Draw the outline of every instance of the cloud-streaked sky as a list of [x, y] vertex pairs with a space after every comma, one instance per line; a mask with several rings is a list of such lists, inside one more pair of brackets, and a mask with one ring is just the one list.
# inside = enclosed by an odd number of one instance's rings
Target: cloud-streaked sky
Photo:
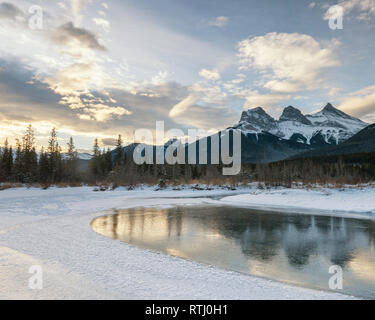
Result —
[[[130, 141], [136, 128], [155, 129], [155, 121], [165, 120], [166, 128], [224, 128], [238, 121], [242, 109], [263, 106], [273, 117], [278, 117], [285, 106], [292, 105], [307, 113], [316, 111], [329, 101], [343, 110], [368, 122], [375, 122], [375, 0], [306, 1], [302, 0], [266, 1], [238, 0], [157, 0], [63, 0], [59, 1], [39, 0], [19, 0], [0, 3], [0, 142], [8, 137], [11, 142], [22, 134], [27, 124], [31, 123], [35, 129], [39, 145], [46, 144], [51, 127], [56, 127], [63, 145], [72, 134], [79, 149], [90, 149], [94, 138], [99, 138], [103, 145], [111, 145], [115, 136], [120, 133]], [[330, 6], [338, 4], [345, 10], [343, 30], [331, 30], [328, 23]], [[30, 27], [30, 22], [35, 21], [35, 4], [43, 9], [43, 25], [41, 30]]]

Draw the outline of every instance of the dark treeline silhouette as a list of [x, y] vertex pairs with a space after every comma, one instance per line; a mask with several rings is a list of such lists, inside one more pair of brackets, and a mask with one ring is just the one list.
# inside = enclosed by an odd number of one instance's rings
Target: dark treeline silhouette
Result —
[[294, 183], [299, 182], [303, 184], [332, 184], [336, 185], [347, 184], [357, 184], [373, 182], [375, 179], [375, 153], [360, 153], [356, 154], [352, 154], [332, 156], [324, 156], [280, 161], [266, 164], [246, 165], [243, 169], [248, 173], [252, 172], [253, 180], [262, 182], [266, 185], [273, 186], [284, 186], [289, 187]]
[[76, 149], [72, 137], [67, 144], [67, 152], [63, 153], [58, 141], [56, 130], [52, 130], [47, 146], [37, 153], [35, 145], [35, 138], [33, 129], [30, 124], [21, 140], [17, 140], [15, 149], [5, 140], [4, 145], [0, 150], [0, 182], [19, 183], [38, 183], [44, 186], [61, 183], [72, 185], [89, 184], [100, 185], [104, 188], [122, 186], [133, 187], [140, 184], [158, 185], [162, 188], [168, 185], [175, 186], [186, 184], [225, 185], [233, 188], [238, 185], [253, 182], [258, 182], [260, 187], [267, 186], [280, 186], [291, 187], [293, 183], [314, 184], [355, 184], [373, 182], [375, 178], [375, 153], [366, 153], [287, 160], [270, 163], [252, 164], [242, 164], [240, 174], [233, 176], [222, 176], [223, 165], [189, 165], [147, 164], [137, 165], [133, 160], [133, 153], [123, 146], [122, 136], [118, 136], [116, 146], [113, 150], [100, 148], [98, 138], [94, 140], [93, 156], [88, 165], [88, 169], [84, 171], [80, 167]]
[[[133, 161], [131, 153], [124, 152], [121, 146], [121, 137], [119, 135], [118, 146], [113, 152], [108, 151], [91, 159], [91, 169], [97, 181], [110, 183], [114, 186], [134, 186], [138, 184], [158, 184], [162, 187], [168, 185], [175, 185], [197, 183], [212, 185], [229, 185], [233, 187], [243, 183], [258, 182], [263, 186], [278, 186], [291, 187], [293, 183], [312, 184], [332, 184], [337, 185], [366, 183], [375, 181], [375, 153], [363, 153], [346, 155], [308, 158], [279, 161], [270, 163], [250, 164], [242, 164], [240, 174], [232, 176], [222, 176], [223, 165], [192, 165], [188, 164], [180, 165], [165, 165], [150, 164], [136, 165]], [[111, 158], [116, 160], [110, 161]]]
[[33, 128], [29, 125], [22, 139], [17, 139], [15, 149], [9, 145], [7, 138], [4, 143], [4, 147], [0, 149], [0, 182], [36, 183], [47, 184], [45, 185], [66, 182], [72, 183], [81, 181], [82, 177], [78, 172], [77, 165], [77, 154], [72, 137], [68, 144], [68, 149], [67, 153], [63, 154], [57, 140], [56, 130], [52, 129], [51, 135], [46, 149], [42, 148], [40, 154], [37, 153], [35, 145], [35, 138]]

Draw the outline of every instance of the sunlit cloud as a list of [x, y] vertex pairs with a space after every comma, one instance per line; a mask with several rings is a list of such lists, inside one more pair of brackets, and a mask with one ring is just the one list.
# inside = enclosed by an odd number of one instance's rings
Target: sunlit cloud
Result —
[[208, 80], [216, 80], [220, 79], [220, 74], [215, 68], [214, 70], [202, 69], [199, 73], [200, 76]]
[[[158, 6], [149, 11], [136, 2], [131, 5], [123, 1], [60, 0], [59, 2], [43, 2], [44, 18], [43, 29], [36, 31], [28, 27], [30, 1], [0, 2], [0, 122], [2, 130], [0, 138], [21, 135], [29, 122], [36, 126], [40, 140], [45, 142], [52, 127], [56, 126], [63, 136], [73, 133], [86, 148], [94, 136], [103, 139], [103, 145], [111, 146], [111, 140], [120, 132], [128, 142], [136, 128], [154, 128], [156, 120], [164, 120], [167, 127], [210, 127], [226, 128], [238, 120], [242, 108], [261, 106], [267, 109], [276, 109], [286, 102], [304, 96], [312, 106], [322, 101], [315, 91], [321, 89], [323, 95], [332, 97], [353, 114], [371, 118], [373, 109], [371, 85], [364, 91], [340, 96], [352, 83], [333, 83], [327, 74], [330, 70], [339, 71], [338, 79], [351, 82], [342, 77], [350, 64], [339, 61], [343, 55], [339, 42], [332, 37], [337, 34], [300, 34], [298, 25], [288, 26], [288, 22], [277, 21], [281, 26], [271, 33], [261, 25], [254, 30], [250, 23], [254, 19], [240, 20], [225, 11], [206, 11], [200, 7], [196, 15], [189, 15], [190, 22], [182, 28], [179, 22], [183, 21], [185, 9], [178, 3], [171, 7], [178, 9], [169, 16], [182, 19], [161, 18], [162, 12], [153, 15]], [[357, 1], [346, 1], [347, 12], [372, 14], [372, 1], [365, 1], [360, 6]], [[307, 14], [315, 14], [319, 3], [305, 5]], [[347, 50], [350, 45], [344, 34], [340, 39]], [[367, 64], [366, 69], [370, 73], [375, 65]], [[292, 33], [281, 33], [289, 29]], [[371, 47], [370, 38], [366, 46]], [[243, 0], [243, 7], [249, 4]], [[316, 23], [323, 24], [320, 18]]]
[[320, 75], [322, 70], [328, 68], [337, 66], [340, 64], [333, 51], [339, 44], [336, 40], [332, 40], [328, 45], [324, 46], [312, 37], [308, 35], [293, 33], [268, 33], [266, 35], [243, 40], [238, 44], [239, 56], [241, 60], [241, 69], [244, 70], [252, 69], [259, 72], [264, 81], [264, 88], [278, 92], [295, 92], [305, 90], [311, 90], [315, 89], [322, 84]]
[[349, 94], [341, 99], [342, 101], [339, 107], [343, 111], [355, 116], [360, 117], [370, 122], [375, 122], [375, 85], [370, 86], [357, 91]]
[[199, 97], [195, 94], [191, 94], [188, 96], [180, 102], [178, 103], [174, 106], [173, 107], [169, 113], [170, 118], [174, 118], [184, 113], [192, 106], [196, 103]]
[[110, 28], [110, 23], [109, 21], [102, 18], [94, 18], [92, 19], [95, 24], [101, 27], [107, 32], [109, 32]]
[[292, 97], [290, 94], [280, 93], [263, 93], [265, 94], [259, 93], [257, 90], [249, 92], [245, 92], [246, 100], [243, 106], [244, 110], [245, 109], [253, 108], [261, 106], [267, 109], [267, 108], [280, 105], [282, 101], [288, 100]]
[[92, 0], [70, 0], [71, 2], [71, 7], [74, 20], [77, 25], [80, 25], [83, 19], [82, 12], [85, 8], [87, 4], [92, 2]]

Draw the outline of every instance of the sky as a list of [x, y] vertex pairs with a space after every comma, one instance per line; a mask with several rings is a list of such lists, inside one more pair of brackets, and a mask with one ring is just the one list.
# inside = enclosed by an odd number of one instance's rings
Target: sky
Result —
[[[84, 151], [90, 150], [94, 139], [98, 138], [102, 147], [113, 147], [117, 135], [122, 134], [126, 143], [132, 142], [135, 129], [155, 130], [155, 121], [164, 121], [166, 130], [195, 128], [213, 131], [231, 126], [239, 121], [242, 110], [260, 106], [277, 119], [285, 107], [292, 105], [306, 114], [319, 111], [328, 101], [342, 110], [369, 123], [375, 122], [375, 0], [337, 0], [333, 1], [275, 0], [254, 1], [250, 0], [109, 0], [105, 1], [95, 0], [10, 0], [0, 3], [0, 143], [7, 138], [13, 144], [24, 132], [28, 124], [32, 124], [35, 131], [38, 148], [47, 143], [51, 128], [56, 127], [62, 147], [73, 135], [77, 149]], [[331, 9], [338, 4], [343, 11], [343, 28], [330, 29], [331, 21], [338, 25]]]

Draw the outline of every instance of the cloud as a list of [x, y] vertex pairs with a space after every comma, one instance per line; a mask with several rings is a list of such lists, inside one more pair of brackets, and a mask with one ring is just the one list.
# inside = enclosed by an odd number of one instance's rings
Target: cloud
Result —
[[[342, 7], [344, 11], [344, 15], [355, 14], [356, 19], [362, 21], [368, 21], [368, 22], [372, 21], [375, 16], [375, 0], [343, 0], [345, 1], [340, 1], [336, 4]], [[332, 14], [328, 8], [323, 17], [324, 20], [329, 20], [332, 16]]]
[[188, 96], [180, 102], [173, 106], [169, 113], [169, 117], [174, 118], [184, 113], [186, 113], [187, 110], [196, 103], [199, 98], [197, 95], [193, 93]]
[[113, 138], [104, 138], [100, 140], [101, 145], [104, 146], [112, 147], [117, 145], [117, 139]]
[[56, 93], [62, 96], [71, 95], [78, 96], [82, 94], [89, 94], [90, 90], [90, 85], [92, 81], [92, 76], [94, 72], [95, 65], [88, 63], [74, 63], [62, 69], [54, 76], [51, 76], [44, 79], [43, 82], [49, 84], [51, 89]]
[[2, 71], [0, 74], [0, 90], [1, 94], [0, 105], [0, 114], [5, 115], [7, 119], [30, 121], [55, 121], [60, 123], [63, 118], [69, 123], [76, 123], [76, 119], [94, 120], [100, 122], [105, 122], [114, 118], [118, 118], [124, 115], [131, 115], [130, 111], [123, 107], [116, 106], [103, 96], [95, 95], [91, 93], [87, 95], [73, 95], [61, 96], [66, 91], [52, 90], [47, 85], [47, 83], [40, 82], [27, 67], [17, 62], [7, 62], [1, 59]]
[[264, 87], [272, 91], [283, 92], [295, 92], [303, 90], [312, 90], [317, 88], [321, 83], [321, 71], [326, 68], [338, 66], [339, 62], [332, 51], [339, 45], [337, 41], [333, 40], [325, 47], [309, 35], [294, 33], [277, 33], [273, 32], [266, 35], [243, 40], [238, 45], [241, 70], [252, 69], [261, 73], [264, 83]]
[[[60, 131], [73, 132], [75, 136], [85, 135], [90, 144], [93, 137], [103, 138], [120, 133], [129, 136], [134, 128], [155, 128], [155, 120], [164, 120], [167, 128], [174, 128], [179, 125], [174, 119], [169, 117], [170, 110], [190, 94], [196, 94], [189, 87], [168, 80], [173, 71], [169, 68], [170, 56], [174, 58], [181, 67], [190, 70], [192, 75], [196, 76], [193, 66], [200, 62], [203, 66], [208, 62], [214, 64], [228, 54], [206, 42], [160, 27], [157, 23], [148, 21], [142, 31], [138, 24], [134, 34], [126, 35], [118, 46], [111, 47], [111, 52], [104, 52], [105, 48], [94, 33], [77, 24], [76, 20], [67, 23], [67, 15], [71, 12], [62, 11], [61, 6], [55, 5], [59, 13], [50, 20], [49, 27], [37, 33], [22, 27], [22, 36], [18, 38], [21, 28], [15, 29], [10, 22], [3, 23], [8, 29], [1, 30], [7, 37], [6, 46], [2, 48], [2, 56], [0, 60], [0, 114], [1, 136], [13, 131], [4, 130], [4, 125], [22, 127], [28, 123], [49, 128], [56, 126]], [[133, 50], [127, 58], [131, 67], [122, 73], [116, 73], [121, 69], [116, 50], [125, 46]], [[219, 95], [219, 89], [200, 88], [208, 92], [202, 95], [202, 100]], [[197, 114], [184, 114], [186, 123], [198, 123]], [[82, 15], [85, 2], [74, 2], [76, 15]], [[132, 72], [139, 72], [138, 75], [156, 75], [148, 79], [138, 80]], [[7, 54], [17, 57], [17, 62], [11, 66], [6, 64], [12, 59]], [[212, 126], [216, 124], [213, 116], [204, 120]], [[192, 106], [198, 112], [203, 116], [202, 106]], [[214, 112], [214, 107], [206, 110]], [[186, 49], [181, 51], [182, 45]], [[69, 0], [63, 2], [69, 4]]]
[[94, 83], [98, 77], [104, 82], [107, 76], [102, 73], [98, 65], [91, 63], [74, 63], [61, 70], [53, 77], [45, 77], [42, 81], [47, 84], [52, 91], [61, 96], [59, 104], [68, 106], [74, 110], [79, 110], [78, 117], [82, 120], [93, 120], [101, 122], [105, 122], [114, 118], [118, 118], [124, 115], [130, 115], [133, 113], [123, 106], [113, 105], [117, 102], [110, 97], [106, 97], [104, 94], [99, 95], [95, 92]]
[[71, 4], [72, 12], [74, 19], [75, 23], [78, 25], [80, 25], [82, 21], [83, 17], [81, 14], [81, 13], [85, 8], [88, 3], [91, 3], [92, 0], [71, 0]]
[[290, 99], [292, 96], [288, 94], [276, 93], [263, 93], [265, 94], [260, 93], [256, 90], [245, 93], [247, 94], [246, 95], [246, 100], [243, 106], [244, 109], [254, 108], [260, 106], [267, 108], [268, 107], [278, 106], [281, 102]]
[[58, 27], [52, 34], [51, 37], [54, 42], [61, 46], [64, 46], [72, 48], [79, 47], [83, 47], [88, 48], [93, 50], [106, 51], [106, 48], [100, 44], [96, 36], [91, 32], [83, 28], [79, 28], [74, 26], [73, 22], [69, 22]]
[[95, 24], [101, 27], [107, 32], [109, 32], [110, 26], [110, 22], [102, 18], [94, 18], [92, 19]]
[[[60, 93], [55, 92], [56, 87], [52, 86], [55, 82], [51, 80], [50, 84], [39, 76], [35, 76], [36, 71], [22, 61], [0, 58], [0, 140], [6, 136], [10, 138], [23, 134], [24, 129], [28, 123], [32, 123], [34, 127], [44, 128], [45, 135], [42, 140], [46, 144], [50, 130], [53, 126], [57, 127], [59, 132], [66, 132], [85, 141], [86, 145], [91, 145], [93, 137], [104, 138], [116, 137], [120, 132], [129, 142], [132, 138], [134, 129], [141, 128], [155, 129], [155, 121], [164, 119], [166, 130], [178, 127], [177, 123], [168, 116], [170, 109], [185, 97], [188, 93], [188, 88], [174, 82], [166, 82], [156, 85], [150, 84], [137, 86], [133, 92], [118, 88], [114, 89], [108, 88], [106, 92], [102, 93], [91, 90], [87, 92], [72, 90], [78, 94], [62, 95], [69, 92], [68, 82], [64, 83], [64, 87], [59, 87]], [[79, 74], [79, 70], [89, 72], [90, 68], [86, 66], [75, 66], [69, 69], [73, 73]], [[73, 88], [78, 88], [75, 78], [71, 77]], [[68, 80], [60, 77], [61, 81]]]
[[166, 71], [159, 71], [158, 74], [152, 77], [151, 82], [152, 84], [157, 86], [166, 83], [168, 78], [170, 75], [170, 73]]
[[315, 2], [311, 2], [309, 5], [309, 8], [313, 8], [317, 5], [316, 4]]
[[228, 23], [229, 22], [229, 18], [225, 16], [219, 16], [209, 21], [209, 25], [212, 26], [218, 27], [220, 28], [225, 27]]
[[329, 91], [328, 95], [332, 97], [337, 95], [341, 90], [340, 88], [333, 88]]
[[25, 15], [23, 11], [21, 10], [16, 6], [10, 3], [4, 2], [0, 4], [0, 19], [5, 19], [16, 20], [22, 18], [24, 18]]
[[132, 112], [123, 107], [115, 107], [106, 105], [102, 103], [97, 103], [99, 104], [90, 104], [84, 108], [83, 109], [84, 114], [79, 114], [80, 119], [89, 120], [93, 120], [101, 122], [105, 122], [114, 118], [117, 117], [117, 118], [123, 115], [130, 115], [133, 113]]
[[[224, 84], [220, 82], [216, 83], [203, 80], [195, 83], [188, 88], [189, 94], [180, 100], [172, 108], [169, 113], [169, 117], [174, 121], [185, 126], [189, 126], [202, 129], [210, 129], [214, 127], [221, 129], [229, 126], [233, 124], [233, 122], [237, 121], [238, 113], [231, 108], [229, 104], [231, 98], [232, 102], [238, 100], [237, 96], [230, 94], [230, 96], [224, 88]], [[202, 75], [209, 80], [218, 79], [219, 75], [218, 74], [214, 76], [207, 70]]]
[[220, 79], [220, 73], [215, 68], [214, 70], [202, 69], [199, 73], [200, 76], [208, 80], [216, 80]]
[[219, 107], [215, 106], [202, 106], [194, 104], [189, 107], [189, 111], [186, 113], [182, 113], [175, 116], [174, 119], [177, 123], [185, 126], [187, 125], [196, 128], [201, 129], [210, 130], [210, 132], [215, 133], [219, 130], [231, 126], [239, 120], [239, 114], [226, 106]]
[[373, 85], [352, 93], [343, 98], [339, 108], [348, 113], [354, 116], [360, 117], [368, 121], [375, 122], [375, 85]]
[[[222, 97], [221, 91], [216, 87], [202, 87], [198, 82], [189, 88], [189, 95], [184, 98], [174, 105], [169, 113], [169, 117], [175, 121], [176, 123], [201, 129], [211, 129], [215, 128], [220, 129], [230, 126], [237, 120], [238, 114], [221, 101], [219, 101]], [[201, 105], [202, 101], [205, 105]]]

